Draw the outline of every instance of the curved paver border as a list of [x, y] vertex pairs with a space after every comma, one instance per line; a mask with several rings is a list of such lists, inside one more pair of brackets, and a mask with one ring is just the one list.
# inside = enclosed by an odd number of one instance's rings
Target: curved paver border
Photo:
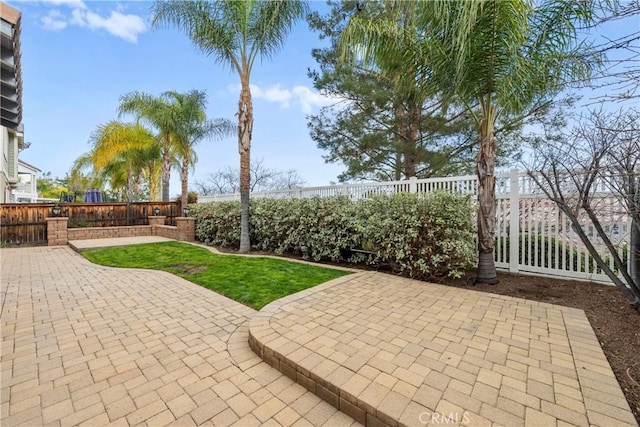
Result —
[[[465, 413], [473, 425], [497, 424], [510, 425], [548, 425], [563, 422], [575, 425], [637, 425], [628, 405], [584, 312], [578, 309], [414, 281], [374, 272], [346, 276], [276, 301], [266, 306], [249, 320], [249, 345], [266, 362], [358, 421], [367, 425], [425, 425], [419, 417]], [[402, 327], [407, 334], [388, 334], [378, 342], [369, 338], [382, 336], [389, 325], [398, 332]], [[348, 340], [339, 340], [352, 329], [359, 332], [348, 336], [359, 345], [350, 349]], [[432, 312], [429, 316], [419, 313], [421, 309]], [[386, 318], [374, 313], [385, 312]]]

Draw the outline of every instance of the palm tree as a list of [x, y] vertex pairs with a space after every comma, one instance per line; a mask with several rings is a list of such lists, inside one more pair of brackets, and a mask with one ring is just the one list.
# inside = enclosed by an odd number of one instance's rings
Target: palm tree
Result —
[[157, 140], [149, 130], [138, 124], [131, 124], [112, 121], [98, 127], [91, 137], [92, 149], [78, 158], [74, 163], [72, 174], [77, 173], [89, 167], [93, 168], [93, 172], [104, 180], [108, 179], [113, 190], [123, 187], [126, 201], [132, 201], [140, 196], [140, 187], [143, 179], [147, 180], [151, 197], [156, 193], [160, 151]]
[[197, 160], [195, 145], [202, 140], [211, 137], [223, 137], [231, 134], [237, 129], [233, 123], [225, 119], [207, 120], [205, 110], [207, 101], [205, 91], [192, 90], [184, 94], [173, 91], [164, 92], [163, 97], [172, 100], [171, 104], [175, 115], [173, 121], [176, 125], [172, 133], [175, 143], [176, 154], [179, 158], [180, 164], [181, 188], [181, 206], [187, 206], [188, 200], [188, 172], [195, 164]]
[[[451, 94], [464, 105], [475, 121], [479, 143], [479, 149], [476, 167], [478, 178], [478, 244], [479, 254], [478, 281], [495, 284], [497, 280], [494, 258], [495, 234], [495, 181], [494, 174], [497, 143], [493, 129], [498, 119], [508, 115], [523, 115], [529, 110], [549, 103], [570, 82], [586, 80], [597, 63], [597, 58], [584, 54], [585, 47], [577, 41], [576, 23], [592, 20], [593, 12], [591, 2], [578, 2], [571, 0], [550, 0], [538, 5], [529, 0], [443, 1], [419, 1], [416, 10], [416, 26], [411, 44], [404, 41], [410, 48], [403, 51], [400, 58], [410, 64], [422, 64], [422, 75], [428, 77], [420, 83], [445, 95]], [[381, 57], [398, 59], [398, 52], [393, 48], [395, 40], [408, 35], [399, 25], [379, 25], [355, 15], [342, 36], [343, 52], [345, 56], [355, 51], [366, 63]]]
[[170, 195], [170, 176], [172, 163], [175, 161], [175, 145], [172, 139], [172, 135], [175, 130], [177, 125], [174, 120], [178, 115], [174, 110], [175, 106], [171, 104], [169, 99], [165, 96], [156, 97], [144, 92], [131, 92], [121, 96], [118, 111], [119, 117], [125, 114], [130, 113], [135, 114], [137, 120], [142, 120], [157, 129], [159, 133], [158, 138], [160, 142], [161, 156], [161, 160], [162, 201], [169, 201]]
[[285, 39], [296, 21], [304, 16], [307, 9], [306, 2], [299, 0], [221, 1], [212, 2], [203, 0], [182, 2], [170, 1], [157, 1], [152, 8], [152, 20], [154, 27], [161, 24], [174, 25], [187, 34], [194, 44], [218, 63], [226, 65], [236, 72], [240, 78], [241, 88], [238, 111], [238, 146], [240, 157], [241, 229], [240, 253], [250, 251], [249, 224], [250, 157], [253, 122], [253, 110], [250, 87], [250, 77], [254, 63], [257, 58], [268, 58], [275, 54], [283, 45]]

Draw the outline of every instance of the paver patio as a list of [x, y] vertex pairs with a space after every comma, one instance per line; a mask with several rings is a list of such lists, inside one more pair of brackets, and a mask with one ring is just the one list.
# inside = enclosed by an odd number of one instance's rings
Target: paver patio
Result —
[[265, 360], [359, 421], [368, 425], [437, 425], [459, 423], [477, 426], [496, 424], [508, 426], [526, 425], [531, 426], [591, 425], [608, 426], [637, 425], [623, 394], [583, 310], [457, 288], [425, 283], [375, 272], [364, 272], [341, 278], [271, 303], [249, 322], [250, 344]]
[[206, 425], [351, 425], [353, 420], [260, 360], [248, 346], [247, 321], [256, 311], [170, 274], [156, 271], [107, 268], [92, 264], [67, 247], [0, 249], [2, 294], [1, 403], [1, 426], [76, 425]]
[[[258, 312], [170, 274], [147, 270], [117, 269], [93, 265], [66, 246], [0, 250], [2, 291], [1, 412], [2, 425], [232, 425], [349, 425], [358, 423], [400, 425], [441, 425], [455, 421], [472, 426], [497, 425], [637, 425], [584, 313], [580, 310], [419, 282], [374, 272], [356, 273], [279, 300]], [[278, 371], [266, 364], [249, 347], [248, 341], [261, 356]]]

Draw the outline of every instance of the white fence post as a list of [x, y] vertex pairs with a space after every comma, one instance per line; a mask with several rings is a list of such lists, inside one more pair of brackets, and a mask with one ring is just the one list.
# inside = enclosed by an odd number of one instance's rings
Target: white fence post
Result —
[[519, 171], [513, 168], [510, 172], [510, 188], [509, 207], [510, 211], [509, 218], [509, 271], [516, 274], [519, 270], [519, 250], [520, 246], [519, 237], [519, 220], [520, 216], [519, 189]]
[[417, 177], [413, 176], [411, 177], [409, 177], [409, 192], [412, 193], [417, 193], [418, 191], [417, 181]]

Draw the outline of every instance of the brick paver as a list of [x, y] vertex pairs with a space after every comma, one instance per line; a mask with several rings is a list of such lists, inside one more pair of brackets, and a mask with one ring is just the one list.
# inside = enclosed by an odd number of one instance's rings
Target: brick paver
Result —
[[91, 264], [68, 247], [0, 249], [2, 294], [1, 336], [1, 426], [26, 425], [147, 425], [278, 425], [350, 425], [355, 421], [263, 362], [249, 349], [247, 321], [256, 311], [170, 274], [156, 271], [108, 268]]
[[[424, 283], [372, 272], [354, 274], [277, 301], [258, 312], [167, 273], [144, 270], [114, 269], [93, 265], [67, 247], [1, 249], [2, 272], [1, 425], [229, 425], [418, 425], [586, 425], [637, 425], [591, 327], [582, 310]], [[143, 243], [141, 239], [103, 239], [71, 242], [78, 251], [90, 247]], [[265, 362], [251, 350], [249, 342]]]
[[444, 424], [530, 426], [569, 425], [638, 426], [583, 310], [468, 290], [425, 283], [374, 272], [364, 272], [347, 276], [274, 302], [263, 309], [249, 322], [250, 344], [267, 362], [361, 422], [373, 425], [440, 425]]

